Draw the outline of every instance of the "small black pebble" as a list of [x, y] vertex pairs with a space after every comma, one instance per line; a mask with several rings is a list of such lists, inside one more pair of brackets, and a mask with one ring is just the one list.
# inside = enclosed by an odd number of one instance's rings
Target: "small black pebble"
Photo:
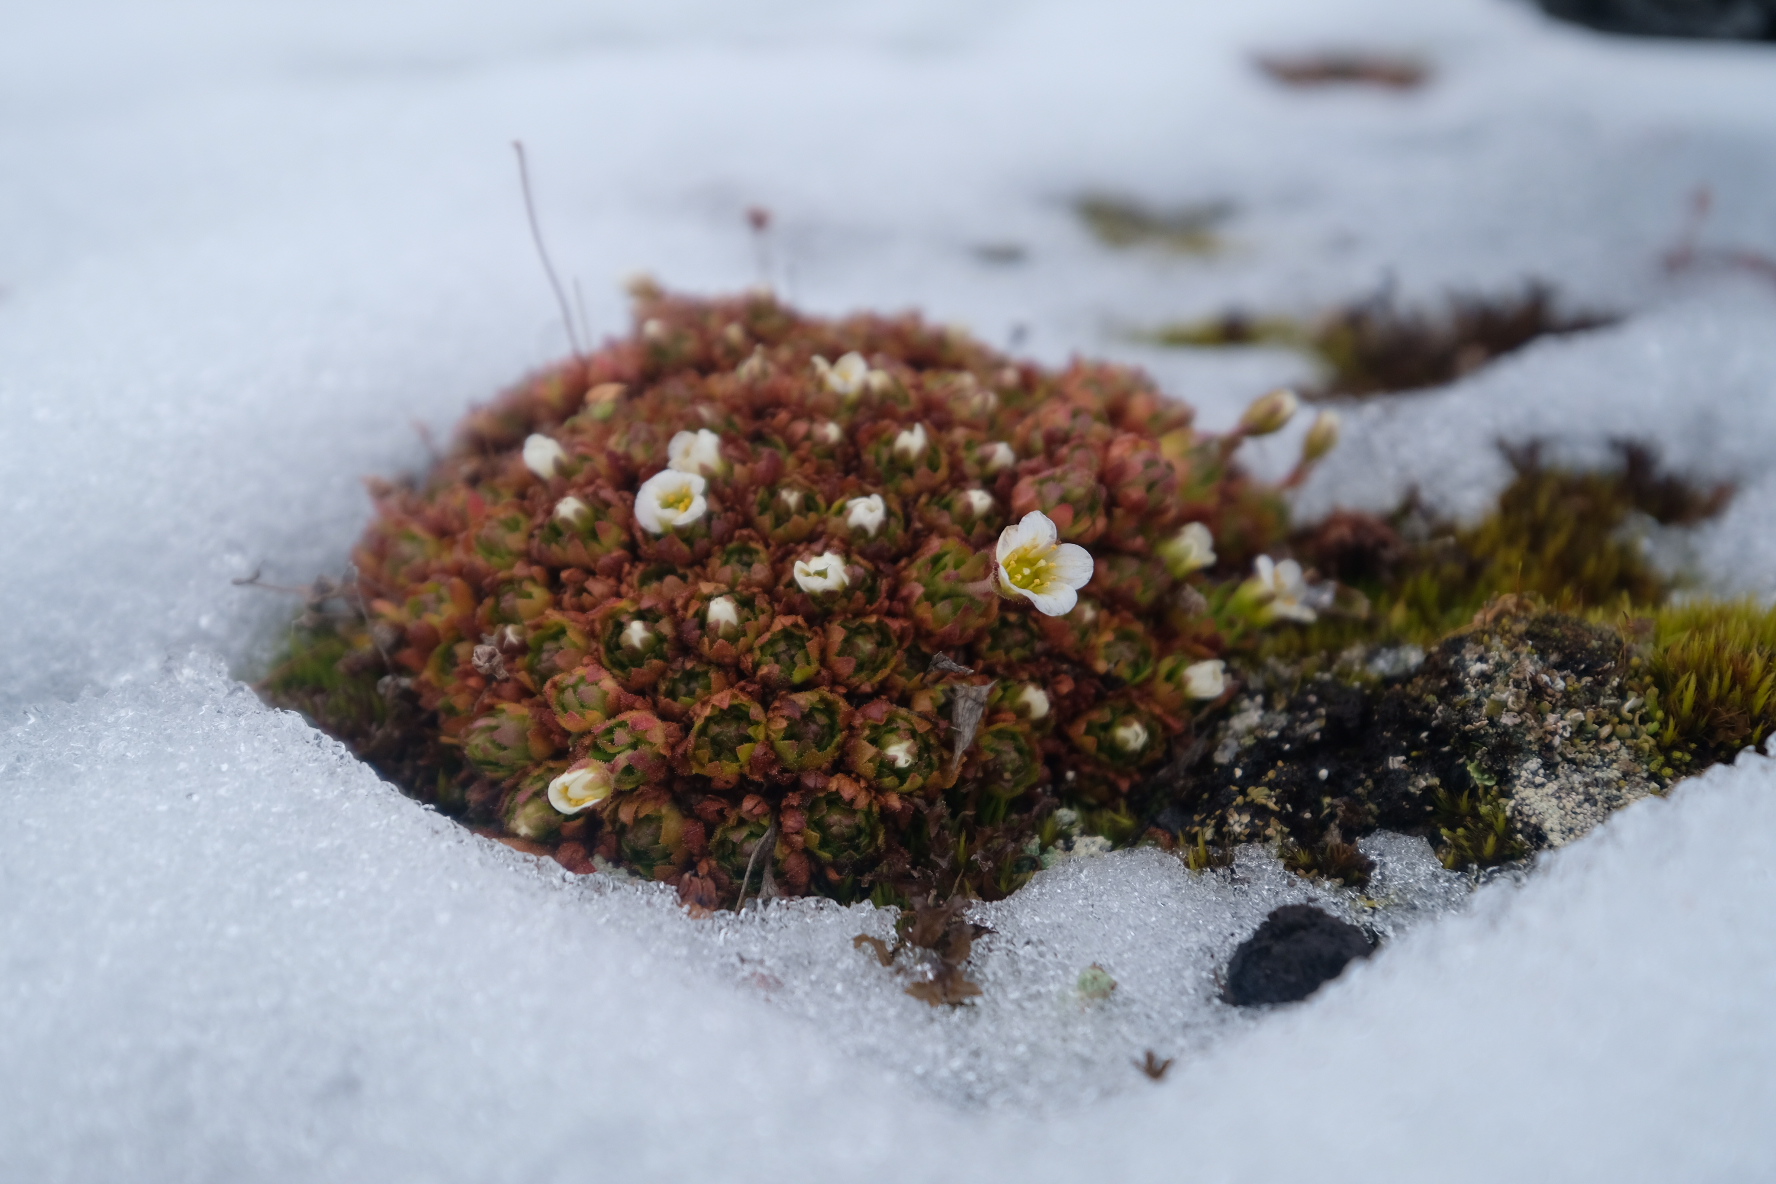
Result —
[[1235, 1005], [1246, 1006], [1298, 1001], [1311, 995], [1321, 984], [1338, 976], [1349, 962], [1372, 953], [1372, 943], [1362, 930], [1309, 905], [1291, 905], [1277, 908], [1233, 954], [1226, 973], [1226, 999]]

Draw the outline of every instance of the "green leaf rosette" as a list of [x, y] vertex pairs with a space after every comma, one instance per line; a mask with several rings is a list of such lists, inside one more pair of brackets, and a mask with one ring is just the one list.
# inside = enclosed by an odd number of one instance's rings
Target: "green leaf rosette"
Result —
[[774, 850], [768, 854], [760, 854], [757, 863], [752, 863], [758, 846], [772, 826], [772, 818], [768, 812], [749, 817], [739, 808], [732, 808], [712, 830], [709, 843], [710, 857], [731, 882], [736, 893], [750, 869], [749, 896], [757, 898], [768, 859], [774, 872], [780, 867], [781, 838], [774, 845]]
[[1011, 498], [1011, 517], [1018, 521], [1032, 511], [1040, 511], [1054, 522], [1060, 540], [1088, 547], [1103, 535], [1107, 526], [1107, 493], [1092, 469], [1078, 465], [1064, 465], [1019, 479]]
[[1095, 672], [1115, 680], [1118, 684], [1132, 686], [1143, 682], [1153, 673], [1157, 659], [1157, 647], [1150, 633], [1134, 619], [1120, 614], [1103, 614], [1101, 626], [1091, 640], [1088, 650], [1088, 663]]
[[1016, 798], [1031, 789], [1042, 779], [1045, 769], [1039, 744], [1029, 730], [1019, 723], [1003, 722], [987, 726], [977, 735], [972, 756], [972, 776], [986, 794], [1005, 800]]
[[588, 489], [583, 489], [558, 500], [533, 538], [532, 555], [540, 562], [557, 567], [575, 567], [595, 571], [606, 557], [627, 552], [632, 538], [633, 520], [630, 495], [616, 493], [604, 484]]
[[869, 794], [848, 777], [834, 778], [829, 789], [813, 796], [803, 808], [804, 826], [801, 832], [804, 851], [819, 863], [825, 875], [816, 879], [816, 885], [824, 878], [827, 891], [848, 898], [854, 894], [854, 878], [880, 862], [885, 843], [884, 827]]
[[933, 722], [879, 698], [859, 709], [854, 717], [851, 736], [846, 745], [846, 766], [867, 785], [879, 791], [909, 794], [930, 793], [947, 787], [945, 755], [940, 751]]
[[671, 775], [671, 759], [683, 733], [678, 726], [649, 711], [636, 710], [623, 713], [593, 730], [582, 754], [609, 765], [615, 789], [619, 792], [632, 791], [645, 785], [664, 783]]
[[1110, 508], [1106, 541], [1117, 547], [1144, 552], [1150, 543], [1177, 522], [1178, 475], [1173, 465], [1161, 453], [1155, 440], [1130, 433], [1117, 434], [1105, 450], [1102, 477], [1109, 496]]
[[527, 669], [537, 684], [542, 684], [559, 675], [579, 668], [585, 660], [590, 646], [585, 630], [576, 622], [559, 614], [549, 613], [532, 625], [528, 632]]
[[785, 545], [801, 543], [819, 534], [825, 525], [827, 508], [825, 502], [814, 488], [802, 482], [791, 480], [775, 486], [759, 487], [752, 498], [752, 523], [755, 530], [773, 545]]
[[937, 491], [921, 501], [917, 511], [918, 519], [928, 530], [956, 537], [977, 549], [990, 547], [1007, 524], [1004, 503], [990, 491], [977, 487]]
[[548, 757], [555, 748], [545, 729], [540, 728], [529, 706], [517, 703], [500, 703], [489, 712], [473, 721], [463, 734], [463, 749], [466, 759], [483, 774], [497, 781], [521, 775], [533, 764]]
[[625, 575], [622, 586], [624, 596], [645, 608], [667, 611], [691, 591], [690, 573], [677, 563], [649, 562], [632, 566]]
[[506, 580], [484, 603], [484, 626], [489, 628], [499, 625], [528, 625], [554, 606], [554, 597], [547, 586], [534, 578]]
[[768, 773], [772, 765], [770, 749], [762, 746], [766, 736], [766, 714], [760, 703], [738, 690], [731, 689], [716, 694], [699, 706], [695, 713], [686, 756], [686, 765], [691, 773], [708, 777], [717, 788], [732, 788], [744, 778], [758, 778]]
[[1085, 591], [1107, 602], [1119, 604], [1144, 615], [1159, 608], [1176, 586], [1176, 582], [1168, 570], [1163, 560], [1151, 555], [1139, 555], [1120, 552], [1107, 552], [1096, 556], [1094, 575]]
[[667, 791], [657, 787], [623, 797], [611, 813], [612, 827], [616, 834], [620, 856], [625, 864], [643, 876], [657, 881], [669, 879], [685, 869], [690, 862], [691, 854], [687, 840], [687, 818]]
[[675, 719], [686, 719], [697, 706], [717, 693], [728, 689], [732, 680], [728, 670], [699, 661], [681, 659], [671, 666], [655, 688], [655, 702], [661, 712]]
[[505, 794], [500, 813], [503, 828], [507, 834], [535, 842], [552, 842], [559, 838], [561, 826], [567, 820], [549, 801], [548, 788], [550, 781], [567, 767], [567, 762], [555, 761], [536, 766]]
[[770, 628], [773, 620], [772, 606], [769, 598], [756, 592], [729, 589], [713, 584], [703, 584], [695, 596], [686, 602], [681, 627], [681, 638], [707, 661], [730, 667], [738, 666]]
[[633, 709], [640, 701], [624, 690], [611, 674], [596, 664], [586, 664], [574, 670], [554, 676], [544, 687], [543, 698], [553, 712], [558, 725], [570, 733], [586, 732], [625, 711]]
[[1074, 720], [1067, 728], [1067, 735], [1076, 749], [1113, 771], [1128, 772], [1153, 763], [1162, 757], [1170, 739], [1159, 718], [1132, 699], [1118, 698], [1104, 703]]
[[470, 555], [498, 571], [508, 571], [528, 555], [532, 526], [531, 516], [520, 503], [510, 502], [488, 507], [467, 537]]
[[974, 643], [974, 650], [979, 662], [997, 667], [1026, 663], [1036, 659], [1047, 649], [1043, 633], [1030, 612], [1016, 604], [1001, 604], [995, 619]]
[[991, 555], [953, 538], [934, 537], [903, 567], [897, 596], [904, 615], [911, 619], [923, 642], [937, 650], [965, 646], [989, 627], [998, 613], [999, 599], [993, 589]]
[[904, 621], [870, 616], [832, 621], [826, 626], [824, 659], [826, 668], [835, 680], [851, 691], [869, 694], [896, 672], [909, 629]]
[[853, 711], [843, 698], [826, 690], [816, 689], [780, 696], [774, 701], [766, 720], [766, 735], [780, 765], [793, 773], [828, 769], [842, 753]]
[[811, 627], [799, 616], [779, 616], [750, 652], [743, 655], [743, 668], [762, 685], [769, 688], [795, 688], [813, 683], [822, 670], [824, 632]]
[[670, 661], [675, 655], [674, 624], [662, 610], [641, 607], [634, 599], [613, 601], [599, 610], [593, 618], [593, 636], [596, 640], [601, 663], [630, 691], [641, 692], [654, 685], [665, 672]]
[[727, 588], [757, 591], [771, 589], [777, 583], [770, 550], [752, 531], [737, 532], [733, 540], [713, 553], [705, 568], [705, 581]]

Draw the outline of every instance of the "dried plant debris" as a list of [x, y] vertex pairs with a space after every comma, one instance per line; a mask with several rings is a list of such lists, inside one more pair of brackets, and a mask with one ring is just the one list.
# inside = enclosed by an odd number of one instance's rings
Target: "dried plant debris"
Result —
[[[897, 939], [893, 946], [871, 935], [857, 935], [853, 940], [854, 948], [870, 950], [883, 967], [896, 967], [916, 977], [905, 993], [934, 1006], [957, 1006], [981, 995], [981, 987], [966, 977], [965, 966], [972, 954], [975, 941], [991, 932], [989, 927], [970, 921], [966, 915], [968, 900], [958, 895], [939, 905], [928, 899], [901, 910], [896, 922]], [[903, 953], [910, 955], [904, 964], [899, 961]]]
[[1145, 1051], [1143, 1058], [1134, 1062], [1137, 1069], [1150, 1079], [1157, 1082], [1163, 1080], [1174, 1063], [1174, 1058], [1160, 1058], [1152, 1049]]
[[1400, 308], [1391, 292], [1335, 308], [1311, 321], [1279, 316], [1254, 316], [1236, 309], [1205, 321], [1175, 323], [1139, 334], [1140, 339], [1167, 346], [1214, 347], [1271, 344], [1297, 349], [1316, 357], [1326, 375], [1316, 387], [1304, 393], [1313, 398], [1361, 397], [1414, 391], [1450, 383], [1539, 338], [1585, 331], [1613, 324], [1617, 317], [1597, 312], [1560, 310], [1552, 286], [1537, 282], [1518, 292], [1499, 295], [1455, 294], [1437, 311]]
[[[468, 418], [454, 447], [421, 483], [375, 486], [378, 515], [356, 551], [357, 577], [304, 612], [263, 690], [344, 740], [414, 795], [486, 833], [584, 872], [612, 866], [673, 885], [697, 909], [781, 894], [896, 903], [931, 894], [998, 898], [1021, 884], [1059, 844], [1057, 806], [1108, 845], [1140, 833], [1127, 798], [1229, 693], [1209, 588], [1240, 585], [1254, 560], [1285, 537], [1283, 489], [1253, 481], [1236, 463], [1243, 440], [1278, 430], [1297, 407], [1293, 395], [1267, 395], [1229, 435], [1195, 432], [1189, 409], [1128, 368], [1080, 362], [1058, 373], [1015, 362], [958, 333], [909, 318], [808, 319], [763, 294], [719, 302], [677, 298], [643, 286], [632, 337], [542, 372]], [[1252, 592], [1218, 619], [1264, 629], [1270, 601]]]
[[1074, 204], [1075, 212], [1100, 242], [1114, 248], [1151, 246], [1186, 254], [1208, 254], [1220, 249], [1219, 229], [1235, 212], [1234, 204], [1226, 201], [1209, 201], [1164, 208], [1157, 208], [1127, 197], [1095, 193], [1079, 197]]
[[1295, 88], [1359, 85], [1399, 91], [1417, 90], [1432, 78], [1432, 69], [1422, 60], [1411, 56], [1359, 51], [1328, 51], [1295, 55], [1271, 54], [1258, 55], [1252, 60], [1257, 69], [1276, 82]]

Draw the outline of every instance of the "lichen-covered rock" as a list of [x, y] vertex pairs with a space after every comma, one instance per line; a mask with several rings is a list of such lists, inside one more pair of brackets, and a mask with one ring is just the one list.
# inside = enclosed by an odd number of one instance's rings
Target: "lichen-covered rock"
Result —
[[1644, 699], [1639, 662], [1620, 631], [1566, 616], [1506, 604], [1434, 648], [1416, 670], [1402, 671], [1399, 652], [1352, 652], [1336, 671], [1300, 681], [1281, 668], [1240, 699], [1197, 761], [1165, 787], [1161, 822], [1203, 848], [1255, 840], [1276, 842], [1294, 867], [1356, 882], [1365, 880], [1369, 863], [1354, 847], [1355, 838], [1377, 827], [1427, 834], [1450, 867], [1497, 864], [1576, 839], [1628, 802], [1662, 791], [1671, 776], [1654, 738], [1660, 713]]

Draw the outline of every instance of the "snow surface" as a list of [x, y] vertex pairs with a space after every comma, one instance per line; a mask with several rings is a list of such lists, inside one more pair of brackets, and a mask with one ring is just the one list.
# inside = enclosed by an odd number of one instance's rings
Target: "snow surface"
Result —
[[[778, 214], [766, 279], [813, 310], [918, 306], [1054, 362], [1077, 350], [1139, 361], [1221, 426], [1267, 384], [1303, 375], [1290, 354], [1165, 352], [1129, 343], [1127, 329], [1234, 304], [1306, 312], [1392, 284], [1403, 299], [1552, 278], [1572, 305], [1627, 313], [1618, 327], [1536, 345], [1445, 390], [1353, 410], [1345, 444], [1303, 493], [1303, 507], [1386, 503], [1412, 483], [1459, 512], [1481, 506], [1503, 477], [1492, 440], [1545, 434], [1581, 454], [1622, 433], [1656, 440], [1679, 465], [1741, 481], [1745, 492], [1696, 553], [1716, 589], [1776, 592], [1776, 285], [1747, 274], [1663, 271], [1696, 186], [1715, 195], [1702, 245], [1776, 253], [1776, 58], [1767, 46], [1631, 42], [1555, 25], [1508, 0], [1265, 0], [1249, 3], [587, 3], [465, 4], [78, 0], [9, 10], [0, 50], [0, 604], [12, 626], [0, 688], [0, 1086], [0, 1180], [1150, 1179], [1762, 1179], [1776, 1174], [1773, 883], [1776, 769], [1754, 756], [1633, 807], [1531, 873], [1469, 895], [1416, 844], [1378, 837], [1379, 906], [1312, 888], [1250, 851], [1232, 873], [1193, 874], [1151, 851], [1068, 862], [984, 914], [978, 1005], [931, 1011], [850, 939], [889, 931], [883, 913], [807, 903], [696, 923], [655, 890], [567, 874], [472, 837], [402, 798], [293, 716], [267, 711], [223, 671], [250, 672], [274, 644], [287, 602], [228, 583], [255, 570], [293, 583], [338, 570], [368, 511], [359, 478], [416, 467], [466, 407], [565, 345], [527, 240], [508, 141], [527, 141], [549, 241], [602, 335], [624, 323], [617, 277], [642, 267], [687, 290], [725, 291], [762, 278], [740, 214], [760, 202]], [[1381, 952], [1305, 1004], [1252, 1016], [1217, 1002], [1213, 975], [1270, 906], [1312, 897], [1391, 936]], [[1084, 191], [1235, 204], [1224, 252], [1204, 259], [1101, 248], [1068, 210]], [[1439, 77], [1422, 93], [1282, 92], [1249, 69], [1251, 51], [1330, 46], [1397, 48], [1432, 60]], [[1097, 1003], [1074, 988], [1094, 962], [1119, 984]], [[1178, 1063], [1156, 1086], [1129, 1064], [1149, 1049]], [[978, 247], [1021, 245], [1024, 263], [989, 263]], [[1287, 435], [1259, 458], [1275, 469], [1292, 459]]]

